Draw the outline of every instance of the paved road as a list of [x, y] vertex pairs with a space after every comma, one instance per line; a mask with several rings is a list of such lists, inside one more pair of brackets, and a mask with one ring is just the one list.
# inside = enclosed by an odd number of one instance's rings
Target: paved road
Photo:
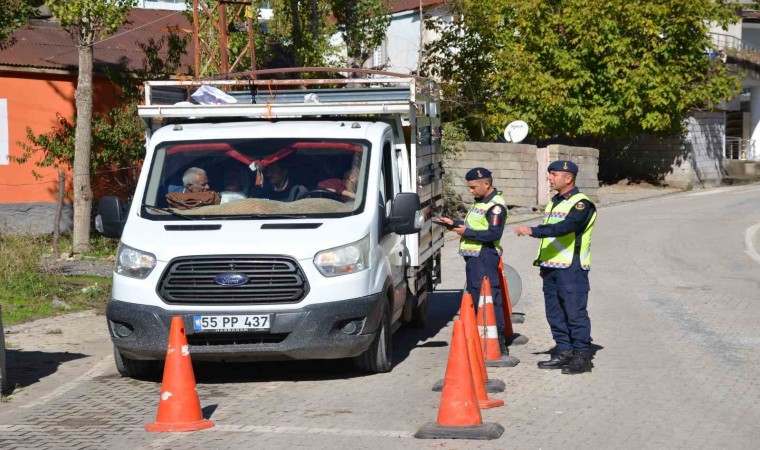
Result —
[[512, 350], [523, 362], [515, 368], [489, 369], [490, 377], [503, 379], [509, 387], [506, 393], [493, 395], [506, 400], [506, 407], [483, 411], [484, 420], [500, 422], [507, 430], [498, 441], [417, 441], [410, 436], [425, 422], [435, 420], [439, 397], [429, 387], [443, 375], [452, 323], [459, 302], [457, 291], [464, 283], [463, 266], [452, 241], [445, 249], [444, 283], [433, 297], [431, 326], [425, 331], [400, 331], [394, 347], [396, 366], [390, 374], [362, 376], [343, 363], [309, 362], [245, 365], [204, 365], [197, 368], [198, 391], [205, 411], [218, 426], [197, 433], [151, 434], [141, 430], [155, 415], [160, 384], [119, 378], [108, 356], [102, 318], [81, 315], [74, 324], [58, 324], [66, 337], [66, 326], [94, 326], [94, 343], [64, 354], [61, 349], [74, 344], [61, 341], [60, 348], [16, 349], [20, 354], [32, 350], [52, 355], [51, 369], [42, 374], [25, 374], [31, 384], [0, 405], [0, 448], [226, 448], [545, 448], [758, 448], [760, 436], [760, 230], [760, 184], [688, 193], [601, 208], [594, 240], [591, 304], [592, 333], [598, 348], [593, 373], [572, 377], [534, 367], [552, 344], [543, 316], [539, 279], [530, 264], [538, 241], [529, 238], [505, 237], [506, 258], [523, 276], [523, 297], [515, 309], [526, 314], [527, 321], [515, 330], [531, 338], [528, 344]]

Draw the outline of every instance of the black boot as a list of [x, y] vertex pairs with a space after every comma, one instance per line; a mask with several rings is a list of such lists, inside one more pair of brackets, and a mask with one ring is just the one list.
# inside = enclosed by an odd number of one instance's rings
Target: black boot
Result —
[[571, 350], [561, 350], [552, 354], [550, 360], [546, 361], [542, 361], [538, 362], [538, 368], [543, 369], [560, 369], [571, 361], [573, 353]]
[[579, 374], [587, 372], [590, 372], [593, 366], [591, 362], [591, 352], [587, 350], [574, 350], [571, 361], [561, 369], [563, 374]]
[[499, 344], [500, 350], [502, 356], [508, 356], [509, 354], [509, 350], [504, 340], [500, 338], [499, 340]]

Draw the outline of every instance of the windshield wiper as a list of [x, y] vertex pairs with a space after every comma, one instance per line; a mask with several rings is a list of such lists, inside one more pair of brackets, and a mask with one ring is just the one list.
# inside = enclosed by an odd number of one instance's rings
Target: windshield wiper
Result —
[[155, 211], [158, 211], [168, 213], [174, 216], [182, 218], [186, 220], [199, 220], [199, 217], [194, 216], [190, 216], [175, 212], [169, 208], [164, 208], [152, 206], [153, 205], [142, 204], [142, 207]]

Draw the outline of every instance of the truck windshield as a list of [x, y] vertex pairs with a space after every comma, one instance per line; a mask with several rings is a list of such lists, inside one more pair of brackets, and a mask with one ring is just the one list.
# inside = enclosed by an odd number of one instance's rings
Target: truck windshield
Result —
[[241, 139], [217, 141], [167, 142], [157, 146], [149, 174], [143, 202], [142, 215], [155, 220], [179, 220], [211, 218], [240, 219], [249, 217], [266, 218], [333, 217], [360, 213], [363, 207], [366, 187], [366, 175], [369, 158], [369, 143], [365, 141], [284, 139]]

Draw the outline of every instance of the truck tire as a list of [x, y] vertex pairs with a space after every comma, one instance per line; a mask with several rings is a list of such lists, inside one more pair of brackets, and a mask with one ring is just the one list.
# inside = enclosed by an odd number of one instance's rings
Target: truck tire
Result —
[[392, 367], [392, 345], [389, 309], [387, 302], [383, 302], [380, 321], [377, 332], [373, 341], [369, 348], [362, 354], [353, 358], [354, 365], [362, 371], [369, 373], [382, 373], [389, 372]]
[[140, 379], [153, 378], [157, 375], [158, 369], [158, 361], [142, 360], [137, 360], [131, 359], [125, 356], [114, 346], [113, 350], [115, 363], [117, 370], [122, 377], [126, 377]]

